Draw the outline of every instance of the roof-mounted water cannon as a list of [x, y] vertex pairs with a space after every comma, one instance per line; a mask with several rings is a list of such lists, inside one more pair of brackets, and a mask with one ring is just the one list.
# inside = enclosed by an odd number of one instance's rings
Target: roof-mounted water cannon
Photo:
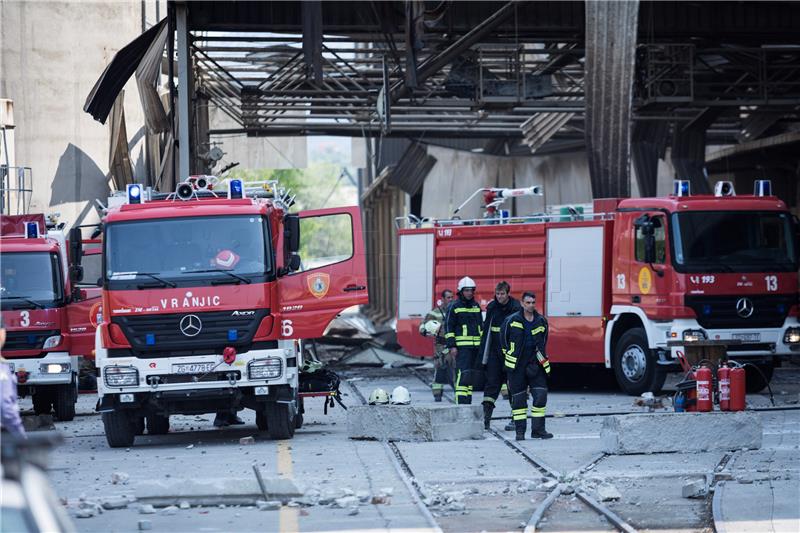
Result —
[[679, 197], [690, 196], [691, 194], [691, 188], [689, 180], [674, 180], [673, 185], [673, 196]]
[[714, 195], [718, 197], [729, 196], [736, 196], [736, 194], [733, 183], [729, 181], [720, 181], [715, 184]]
[[765, 196], [771, 196], [773, 195], [772, 191], [771, 180], [755, 180], [754, 185], [754, 196], [764, 197]]
[[543, 196], [543, 190], [542, 186], [537, 185], [529, 187], [511, 189], [509, 188], [482, 188], [477, 190], [464, 201], [452, 214], [455, 215], [468, 203], [476, 196], [480, 193], [483, 193], [486, 211], [486, 217], [490, 218], [496, 216], [497, 208], [503, 204], [507, 199], [511, 198], [527, 196]]
[[176, 197], [184, 201], [190, 200], [191, 198], [195, 196], [195, 191], [194, 187], [191, 183], [187, 182], [182, 182], [177, 186], [175, 194]]
[[207, 190], [212, 191], [219, 181], [217, 177], [212, 175], [197, 175], [195, 176], [191, 176], [186, 180], [192, 184], [195, 190], [199, 190], [203, 191]]

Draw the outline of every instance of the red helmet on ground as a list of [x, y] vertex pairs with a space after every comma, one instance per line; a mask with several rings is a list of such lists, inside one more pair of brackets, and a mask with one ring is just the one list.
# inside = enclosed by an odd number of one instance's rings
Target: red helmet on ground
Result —
[[240, 256], [230, 250], [225, 249], [219, 252], [215, 257], [213, 261], [214, 266], [224, 269], [233, 269], [240, 260]]

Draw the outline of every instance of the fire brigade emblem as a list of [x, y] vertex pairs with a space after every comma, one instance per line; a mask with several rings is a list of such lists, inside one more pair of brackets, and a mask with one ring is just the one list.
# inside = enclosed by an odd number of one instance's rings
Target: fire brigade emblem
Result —
[[328, 292], [330, 284], [330, 276], [326, 273], [318, 273], [307, 277], [306, 279], [309, 290], [315, 298], [323, 298]]
[[642, 267], [639, 273], [638, 283], [639, 287], [641, 293], [645, 295], [649, 294], [652, 288], [652, 276], [650, 270], [646, 267]]

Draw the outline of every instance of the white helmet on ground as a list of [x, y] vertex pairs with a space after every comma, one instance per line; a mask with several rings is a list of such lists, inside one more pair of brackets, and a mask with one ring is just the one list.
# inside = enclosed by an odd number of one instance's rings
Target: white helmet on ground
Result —
[[410, 395], [409, 390], [402, 386], [398, 386], [392, 391], [391, 400], [391, 404], [398, 405], [407, 405], [411, 403]]
[[385, 390], [381, 388], [377, 388], [372, 391], [367, 402], [371, 405], [384, 405], [389, 403], [389, 396]]
[[457, 287], [458, 292], [460, 292], [464, 289], [469, 288], [476, 289], [476, 284], [472, 278], [465, 276], [459, 280]]

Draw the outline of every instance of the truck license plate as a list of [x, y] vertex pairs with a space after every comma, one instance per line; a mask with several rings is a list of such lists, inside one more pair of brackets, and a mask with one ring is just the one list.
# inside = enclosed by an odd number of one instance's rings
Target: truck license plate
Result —
[[172, 373], [177, 374], [192, 374], [203, 373], [211, 371], [215, 364], [211, 362], [205, 362], [201, 363], [190, 363], [172, 364]]
[[760, 342], [760, 333], [732, 333], [732, 339], [737, 340], [744, 342]]

